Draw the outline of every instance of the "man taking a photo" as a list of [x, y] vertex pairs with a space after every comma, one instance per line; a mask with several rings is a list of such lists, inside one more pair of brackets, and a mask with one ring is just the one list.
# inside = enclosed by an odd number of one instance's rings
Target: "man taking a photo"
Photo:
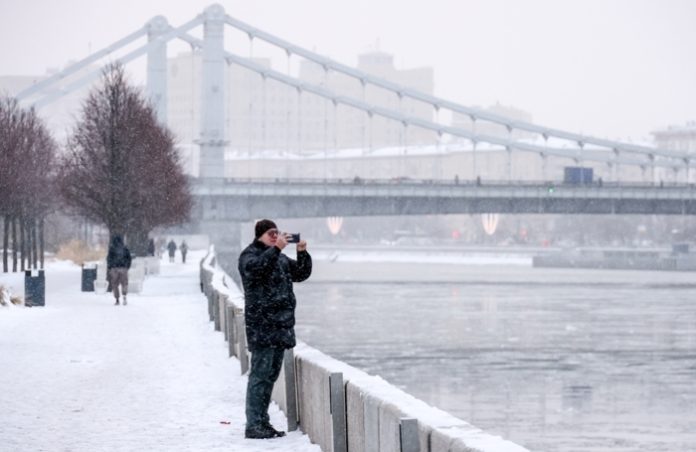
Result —
[[265, 219], [257, 222], [255, 226], [255, 239], [240, 255], [238, 266], [243, 285], [245, 297], [245, 314], [247, 343], [252, 356], [246, 396], [246, 438], [264, 439], [284, 436], [285, 432], [276, 430], [270, 423], [268, 412], [273, 386], [279, 375], [283, 359], [285, 349], [293, 348], [296, 344], [294, 328], [296, 300], [293, 290], [293, 282], [300, 282], [305, 280], [311, 275], [312, 267], [311, 255], [306, 251], [307, 245], [303, 239], [297, 243], [297, 259], [293, 260], [281, 252], [288, 244], [289, 235], [280, 233], [274, 221]]

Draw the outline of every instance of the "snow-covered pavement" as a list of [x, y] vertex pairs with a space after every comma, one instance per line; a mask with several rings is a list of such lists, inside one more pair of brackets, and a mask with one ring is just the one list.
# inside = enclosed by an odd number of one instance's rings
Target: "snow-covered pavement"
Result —
[[[61, 261], [47, 265], [46, 308], [0, 308], [0, 452], [30, 451], [91, 452], [108, 451], [295, 451], [320, 452], [319, 447], [298, 431], [289, 433], [287, 437], [270, 440], [244, 440], [244, 402], [246, 378], [239, 375], [239, 362], [228, 358], [226, 343], [208, 320], [207, 306], [198, 285], [198, 263], [203, 253], [191, 252], [188, 264], [162, 262], [160, 275], [147, 277], [142, 293], [129, 295], [128, 306], [114, 306], [111, 294], [80, 293], [80, 267]], [[272, 404], [271, 422], [284, 430], [287, 424], [283, 414]], [[0, 284], [10, 285], [21, 280], [15, 275], [0, 275]]]

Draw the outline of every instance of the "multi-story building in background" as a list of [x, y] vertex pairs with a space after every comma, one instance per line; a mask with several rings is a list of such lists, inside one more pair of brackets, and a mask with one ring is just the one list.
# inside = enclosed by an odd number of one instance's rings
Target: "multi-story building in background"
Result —
[[666, 128], [652, 132], [655, 142], [656, 148], [678, 151], [682, 151], [688, 154], [696, 154], [696, 121], [689, 121], [684, 125], [671, 125]]
[[[696, 154], [696, 121], [689, 121], [684, 125], [671, 125], [664, 129], [657, 130], [651, 133], [654, 135], [655, 147], [667, 150], [682, 152], [686, 155], [692, 155]], [[675, 172], [661, 168], [655, 175], [655, 181], [675, 181], [679, 179]], [[696, 181], [696, 175], [693, 170], [688, 175], [688, 182], [692, 183]]]
[[[225, 87], [228, 149], [237, 153], [278, 150], [302, 154], [335, 149], [354, 148], [366, 149], [389, 146], [435, 143], [436, 136], [433, 132], [413, 127], [404, 127], [401, 123], [376, 116], [369, 117], [366, 113], [293, 88], [235, 65], [229, 65], [227, 71], [227, 83]], [[200, 86], [201, 52], [179, 54], [169, 59], [168, 98], [168, 122], [182, 144], [195, 142], [200, 130]], [[301, 61], [297, 76], [300, 80], [321, 86], [332, 92], [423, 119], [432, 120], [434, 111], [431, 107], [369, 85], [362, 85], [358, 80], [330, 71], [310, 61]], [[358, 69], [407, 87], [430, 94], [434, 92], [433, 68], [396, 69], [391, 55], [379, 51], [359, 56]], [[254, 63], [271, 68], [270, 59], [254, 58]]]

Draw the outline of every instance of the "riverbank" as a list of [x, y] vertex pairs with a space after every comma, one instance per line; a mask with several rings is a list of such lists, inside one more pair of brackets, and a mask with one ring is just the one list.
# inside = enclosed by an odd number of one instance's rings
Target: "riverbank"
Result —
[[[319, 246], [317, 250], [310, 249], [315, 263], [310, 283], [416, 283], [519, 284], [544, 284], [550, 281], [567, 284], [620, 285], [673, 285], [685, 286], [696, 285], [692, 273], [661, 271], [647, 270], [569, 269], [565, 268], [532, 268], [532, 258], [536, 250], [523, 250], [496, 252], [477, 249], [465, 250], [435, 250], [428, 248], [411, 248], [407, 250], [369, 247], [333, 249]], [[291, 249], [289, 256], [295, 254]]]

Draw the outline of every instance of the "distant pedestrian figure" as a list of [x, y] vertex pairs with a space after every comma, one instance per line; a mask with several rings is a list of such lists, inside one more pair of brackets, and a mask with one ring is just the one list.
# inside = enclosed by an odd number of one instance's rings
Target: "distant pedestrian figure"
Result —
[[180, 246], [180, 250], [182, 255], [182, 262], [185, 263], [186, 261], [186, 256], [188, 249], [188, 245], [187, 245], [185, 240], [183, 240]]
[[121, 235], [114, 235], [110, 245], [107, 257], [107, 266], [109, 278], [109, 282], [115, 298], [115, 305], [120, 305], [119, 285], [122, 290], [123, 296], [123, 305], [127, 305], [128, 279], [128, 270], [131, 265], [132, 258], [129, 249], [124, 245]]
[[177, 249], [177, 246], [173, 239], [168, 243], [167, 247], [169, 256], [169, 261], [174, 263], [175, 259], [175, 253]]
[[151, 238], [148, 243], [148, 246], [147, 251], [149, 256], [154, 256], [155, 254], [155, 244], [154, 239]]

